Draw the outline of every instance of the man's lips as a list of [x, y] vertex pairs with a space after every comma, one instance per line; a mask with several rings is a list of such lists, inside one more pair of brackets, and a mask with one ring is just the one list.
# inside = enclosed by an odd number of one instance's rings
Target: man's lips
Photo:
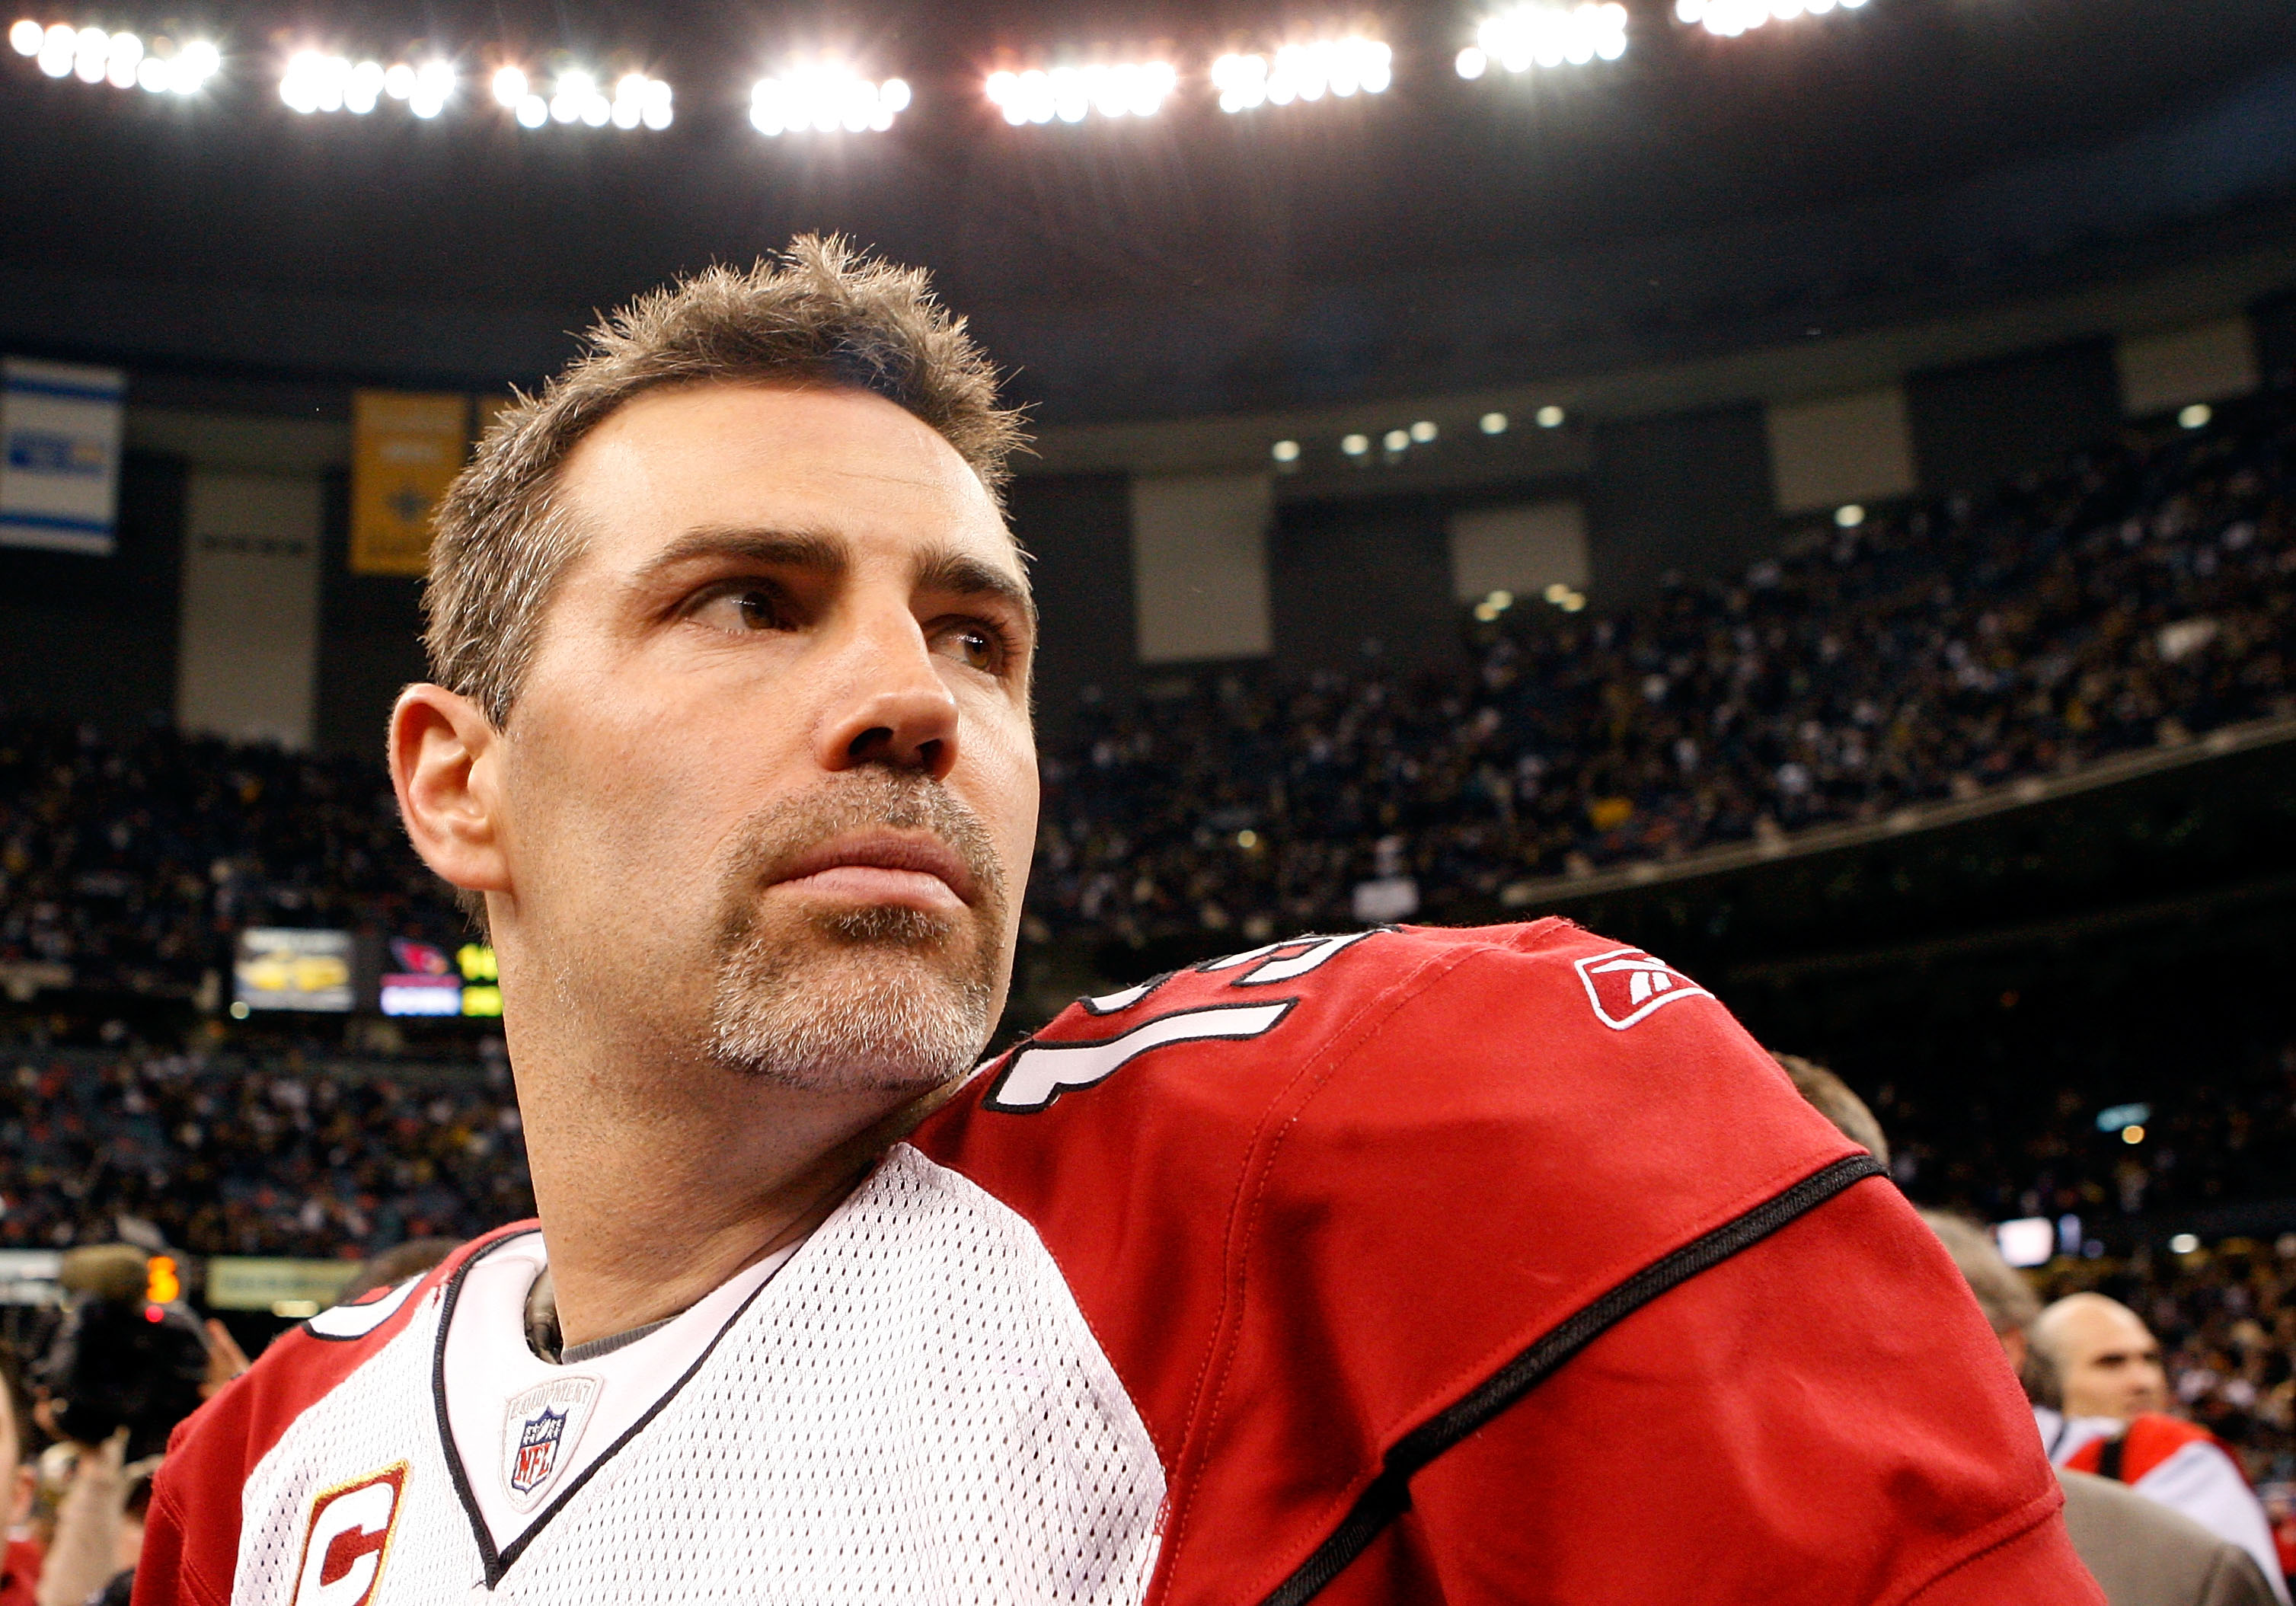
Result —
[[886, 831], [840, 837], [807, 851], [775, 877], [770, 884], [850, 901], [875, 904], [904, 904], [925, 909], [947, 908], [951, 903], [972, 904], [977, 893], [977, 881], [960, 856], [930, 834]]

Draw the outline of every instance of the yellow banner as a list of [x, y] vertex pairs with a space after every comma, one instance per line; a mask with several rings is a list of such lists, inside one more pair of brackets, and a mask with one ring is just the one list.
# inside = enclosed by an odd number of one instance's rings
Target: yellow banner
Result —
[[277, 1315], [308, 1316], [333, 1304], [361, 1263], [357, 1261], [230, 1257], [212, 1257], [207, 1263], [206, 1305], [216, 1309], [268, 1310]]
[[355, 394], [349, 567], [355, 574], [417, 576], [425, 572], [433, 509], [464, 462], [469, 417], [468, 399], [460, 394], [420, 394], [362, 390]]

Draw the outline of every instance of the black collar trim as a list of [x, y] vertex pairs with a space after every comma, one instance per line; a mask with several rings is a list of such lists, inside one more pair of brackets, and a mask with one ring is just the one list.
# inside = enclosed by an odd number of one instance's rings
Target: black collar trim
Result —
[[484, 1247], [459, 1266], [446, 1286], [435, 1342], [432, 1384], [437, 1425], [451, 1481], [469, 1519], [485, 1569], [484, 1585], [491, 1592], [549, 1521], [581, 1488], [665, 1408], [708, 1362], [724, 1338], [780, 1274], [780, 1267], [742, 1300], [686, 1370], [619, 1437], [568, 1483], [509, 1545], [497, 1551], [457, 1449], [447, 1410], [445, 1358], [447, 1334], [464, 1277], [480, 1258], [528, 1233], [512, 1233]]

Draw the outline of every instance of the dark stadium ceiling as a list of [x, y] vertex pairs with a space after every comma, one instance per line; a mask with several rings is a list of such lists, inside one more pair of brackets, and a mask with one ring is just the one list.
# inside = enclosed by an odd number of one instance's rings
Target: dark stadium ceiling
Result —
[[[339, 378], [523, 379], [586, 309], [709, 259], [744, 259], [804, 229], [840, 229], [936, 271], [949, 298], [1021, 355], [1054, 417], [1199, 410], [1395, 386], [1414, 368], [1409, 338], [1364, 334], [1398, 294], [1455, 299], [1454, 324], [1509, 284], [1561, 302], [1647, 267], [1652, 295], [1611, 330], [1732, 319], [1718, 275], [1760, 279], [1759, 306], [1798, 316], [1798, 299], [1865, 295], [1838, 257], [1909, 255], [1889, 241], [1950, 237], [1956, 261], [2030, 260], [2289, 202], [2296, 170], [2296, 7], [2287, 0], [1886, 0], [1725, 40], [1676, 22], [1669, 0], [1632, 0], [1632, 48], [1621, 62], [1463, 82], [1450, 66], [1479, 16], [1472, 3], [1361, 12], [1306, 6], [873, 0], [832, 5], [370, 4], [338, 0], [195, 13], [105, 0], [102, 8], [25, 7], [38, 19], [156, 29], [169, 12], [213, 26], [234, 59], [205, 104], [45, 79], [13, 54], [0, 60], [0, 339], [17, 348]], [[390, 53], [423, 37], [458, 49], [473, 74], [498, 46], [641, 63], [676, 86], [677, 122], [660, 134], [511, 126], [498, 115], [299, 118], [278, 102], [276, 65], [291, 43]], [[1007, 127], [980, 94], [987, 70], [1083, 46], [1160, 48], [1196, 72], [1219, 50], [1354, 20], [1395, 45], [1396, 84], [1385, 95], [1227, 115], [1193, 94], [1150, 120]], [[918, 98], [890, 134], [764, 138], [744, 120], [750, 81], [794, 50], [840, 50], [868, 72], [907, 77]], [[1480, 364], [1430, 349], [1422, 367], [1447, 381], [1610, 348], [1558, 325]], [[1205, 380], [1099, 383], [1132, 331], [1160, 348], [1201, 343]]]

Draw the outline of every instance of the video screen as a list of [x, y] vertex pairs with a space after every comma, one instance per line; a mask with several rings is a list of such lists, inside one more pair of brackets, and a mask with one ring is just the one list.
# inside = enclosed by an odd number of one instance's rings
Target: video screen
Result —
[[502, 1012], [496, 959], [491, 946], [466, 943], [452, 954], [438, 945], [399, 938], [388, 944], [391, 967], [381, 979], [379, 1006], [386, 1017], [498, 1017]]
[[355, 1007], [353, 936], [343, 930], [256, 928], [240, 933], [234, 969], [234, 1014], [242, 1016], [251, 1012], [349, 1012]]

